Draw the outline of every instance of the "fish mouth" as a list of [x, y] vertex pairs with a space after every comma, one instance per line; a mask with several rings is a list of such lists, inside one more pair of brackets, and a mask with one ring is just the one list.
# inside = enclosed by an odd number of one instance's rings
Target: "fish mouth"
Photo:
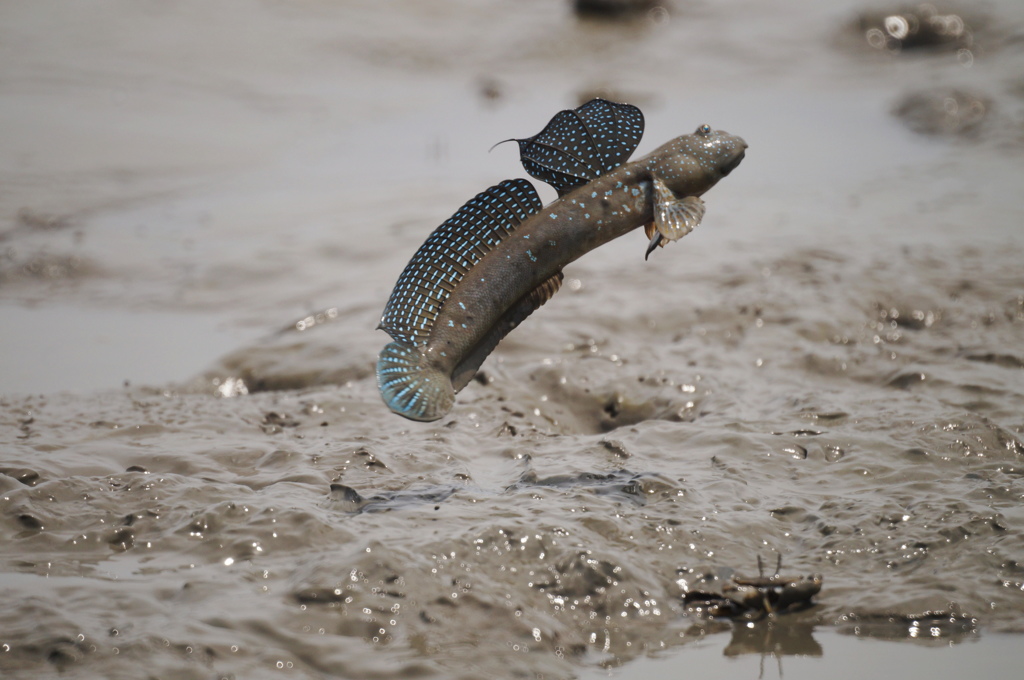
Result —
[[725, 176], [729, 175], [740, 163], [745, 158], [745, 148], [738, 155], [721, 167], [721, 174]]

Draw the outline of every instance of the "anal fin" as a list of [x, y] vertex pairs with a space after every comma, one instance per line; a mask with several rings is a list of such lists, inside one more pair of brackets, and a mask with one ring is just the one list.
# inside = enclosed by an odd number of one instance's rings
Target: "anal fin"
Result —
[[476, 346], [454, 370], [451, 379], [455, 392], [460, 391], [474, 376], [485, 359], [505, 336], [525, 320], [531, 314], [549, 300], [559, 290], [564, 276], [560, 270], [513, 304]]

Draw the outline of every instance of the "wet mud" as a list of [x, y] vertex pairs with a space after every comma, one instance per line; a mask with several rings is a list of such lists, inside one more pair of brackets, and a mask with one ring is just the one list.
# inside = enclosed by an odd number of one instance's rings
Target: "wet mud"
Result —
[[[94, 41], [73, 27], [81, 14], [47, 24], [31, 9], [8, 6], [2, 32], [25, 49], [3, 69], [1, 118], [25, 133], [1, 141], [0, 321], [98, 310], [123, 361], [114, 374], [95, 360], [100, 350], [66, 330], [33, 339], [31, 322], [3, 329], [22, 348], [0, 378], [0, 665], [4, 677], [221, 677], [628, 677], [659, 661], [688, 669], [709, 650], [772, 678], [771, 658], [821, 663], [819, 674], [849, 662], [842, 640], [901, 642], [892, 662], [941, 669], [952, 646], [1006, 656], [1024, 625], [1024, 242], [1017, 186], [1024, 173], [1019, 41], [1024, 19], [1016, 3], [994, 3], [982, 17], [963, 11], [971, 42], [875, 50], [865, 36], [889, 17], [857, 24], [857, 50], [837, 39], [874, 5], [781, 12], [753, 3], [643, 13], [628, 20], [581, 21], [570, 3], [402, 5], [398, 16], [373, 3], [209, 6], [182, 2], [155, 9], [111, 0]], [[704, 224], [644, 263], [644, 234], [630, 234], [567, 267], [562, 291], [502, 342], [441, 421], [415, 424], [390, 413], [379, 398], [373, 367], [387, 336], [374, 330], [394, 280], [425, 236], [474, 193], [521, 172], [513, 150], [485, 152], [496, 141], [538, 129], [552, 114], [597, 92], [620, 92], [643, 109], [648, 125], [640, 154], [704, 122], [741, 134], [751, 146], [742, 166], [708, 194]], [[170, 338], [138, 346], [131, 324], [152, 324], [157, 310], [194, 335], [213, 317], [243, 337], [227, 352]], [[69, 352], [94, 388], [34, 389], [59, 382]], [[81, 136], [43, 113], [75, 104]], [[157, 381], [134, 378], [151, 365], [168, 367]]]

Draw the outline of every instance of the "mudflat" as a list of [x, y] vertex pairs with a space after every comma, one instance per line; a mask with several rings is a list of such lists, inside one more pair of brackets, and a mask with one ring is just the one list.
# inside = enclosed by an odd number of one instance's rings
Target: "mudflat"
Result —
[[[840, 677], [852, 657], [842, 640], [902, 640], [891, 655], [939, 677], [956, 666], [941, 648], [987, 649], [986, 660], [1008, 659], [1024, 623], [1024, 243], [1023, 8], [1010, 0], [990, 3], [980, 12], [805, 2], [780, 10], [752, 2], [592, 13], [567, 2], [108, 2], [6, 3], [0, 14], [0, 545], [0, 666], [6, 677], [261, 677], [625, 677], [669, 656], [717, 678], [709, 644], [755, 673], [767, 654]], [[620, 238], [566, 267], [562, 290], [502, 342], [444, 419], [414, 424], [390, 413], [379, 397], [372, 367], [387, 335], [374, 330], [395, 279], [425, 236], [479, 190], [523, 173], [514, 144], [487, 151], [497, 140], [534, 134], [554, 113], [596, 96], [640, 105], [648, 123], [638, 156], [704, 123], [742, 136], [750, 146], [741, 169], [706, 194], [703, 224], [645, 261], [643, 231]], [[780, 554], [784, 576], [822, 576], [811, 608], [738, 623], [701, 616], [686, 597], [756, 574], [758, 557], [773, 568]]]

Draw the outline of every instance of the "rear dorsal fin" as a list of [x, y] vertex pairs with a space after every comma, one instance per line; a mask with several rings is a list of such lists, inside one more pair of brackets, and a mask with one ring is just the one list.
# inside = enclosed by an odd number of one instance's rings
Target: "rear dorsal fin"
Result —
[[455, 392], [460, 391], [474, 376], [482, 363], [504, 337], [526, 319], [533, 312], [549, 300], [559, 290], [564, 275], [559, 271], [514, 303], [454, 370], [451, 380]]
[[469, 201], [433, 232], [416, 252], [401, 274], [383, 312], [380, 327], [397, 341], [409, 346], [417, 346], [425, 343], [441, 307], [464, 276], [483, 256], [511, 234], [527, 218], [543, 206], [532, 184], [523, 178], [504, 181], [482, 192]]
[[559, 112], [538, 135], [524, 139], [517, 139], [524, 168], [533, 177], [548, 183], [555, 188], [560, 196], [618, 167], [628, 159], [639, 143], [644, 131], [643, 113], [635, 106], [598, 99], [593, 99], [578, 108]]

